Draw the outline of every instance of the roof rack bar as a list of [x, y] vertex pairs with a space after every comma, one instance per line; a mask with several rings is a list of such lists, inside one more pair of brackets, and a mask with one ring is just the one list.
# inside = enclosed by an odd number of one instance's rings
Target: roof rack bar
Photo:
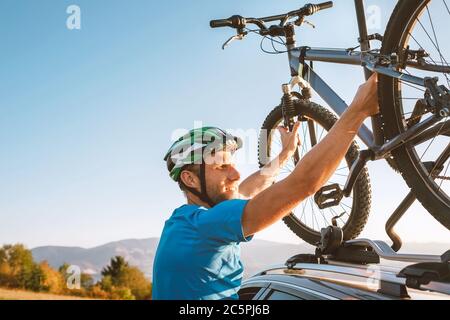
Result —
[[327, 264], [318, 264], [302, 263], [298, 263], [291, 267], [287, 267], [286, 265], [275, 265], [255, 275], [255, 276], [264, 275], [268, 273], [268, 272], [286, 269], [297, 270], [305, 270], [320, 271], [332, 273], [345, 275], [362, 277], [367, 278], [369, 269], [371, 277], [375, 280], [385, 281], [394, 283], [399, 284], [405, 284], [405, 279], [396, 277], [396, 275], [392, 273], [381, 271], [372, 275], [373, 270], [368, 267], [355, 268], [351, 266], [338, 266]]
[[382, 259], [398, 261], [409, 262], [443, 262], [441, 256], [435, 255], [411, 254], [399, 254], [394, 251], [389, 245], [382, 241], [375, 241], [367, 239], [357, 239], [353, 240], [345, 241], [345, 245], [353, 245], [358, 246], [369, 247], [373, 249]]
[[[253, 276], [260, 276], [265, 275], [269, 272], [288, 269], [293, 270], [306, 270], [327, 272], [333, 274], [339, 274], [366, 278], [370, 276], [370, 279], [378, 281], [387, 283], [391, 283], [397, 285], [406, 286], [406, 279], [397, 277], [395, 273], [386, 272], [381, 269], [379, 272], [373, 272], [377, 270], [370, 266], [366, 267], [359, 266], [358, 268], [335, 265], [323, 264], [298, 263], [290, 268], [285, 265], [275, 265]], [[414, 289], [423, 290], [427, 290], [438, 293], [450, 294], [450, 283], [430, 282], [429, 284], [420, 286], [420, 287]], [[329, 279], [333, 279], [333, 277], [328, 277]]]

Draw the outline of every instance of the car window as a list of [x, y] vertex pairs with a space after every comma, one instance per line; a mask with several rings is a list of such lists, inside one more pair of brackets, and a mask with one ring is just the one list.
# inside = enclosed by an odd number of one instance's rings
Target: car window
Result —
[[250, 287], [242, 289], [238, 292], [239, 298], [239, 300], [251, 300], [257, 297], [258, 293], [261, 291], [265, 290], [265, 288], [257, 287]]
[[303, 300], [303, 299], [297, 296], [286, 293], [281, 291], [273, 290], [272, 290], [265, 299], [266, 300]]

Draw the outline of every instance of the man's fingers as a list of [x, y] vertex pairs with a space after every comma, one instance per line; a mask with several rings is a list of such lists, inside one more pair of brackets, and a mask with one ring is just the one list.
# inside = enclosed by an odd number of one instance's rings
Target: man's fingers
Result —
[[293, 131], [296, 135], [297, 133], [298, 135], [298, 133], [301, 123], [302, 122], [298, 121], [294, 124]]
[[277, 129], [278, 129], [280, 133], [286, 133], [287, 131], [287, 129], [283, 126], [278, 126]]

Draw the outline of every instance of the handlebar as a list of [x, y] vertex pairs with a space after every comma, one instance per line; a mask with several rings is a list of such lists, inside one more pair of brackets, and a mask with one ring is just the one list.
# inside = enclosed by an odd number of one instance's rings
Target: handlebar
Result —
[[228, 19], [217, 19], [219, 20], [214, 20], [210, 21], [210, 26], [211, 28], [228, 27], [232, 27], [232, 22]]
[[333, 7], [333, 2], [331, 1], [330, 1], [316, 5], [319, 7], [318, 11], [328, 9]]
[[309, 16], [314, 14], [322, 10], [328, 9], [333, 7], [333, 2], [331, 1], [318, 4], [307, 4], [299, 10], [292, 11], [286, 14], [284, 14], [254, 19], [256, 18], [245, 18], [239, 15], [235, 15], [227, 19], [210, 20], [210, 28], [230, 27], [238, 29], [242, 29], [246, 27], [247, 24], [255, 24], [262, 29], [267, 29], [263, 22], [268, 22], [280, 20], [282, 25], [286, 23], [289, 19], [296, 16], [300, 18], [305, 16]]

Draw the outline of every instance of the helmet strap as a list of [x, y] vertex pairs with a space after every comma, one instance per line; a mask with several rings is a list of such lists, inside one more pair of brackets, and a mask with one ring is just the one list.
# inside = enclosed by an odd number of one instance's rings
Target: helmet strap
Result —
[[181, 184], [189, 191], [195, 195], [201, 200], [209, 205], [211, 208], [215, 206], [217, 204], [208, 196], [207, 191], [205, 169], [206, 165], [205, 164], [203, 160], [200, 166], [200, 176], [201, 188], [201, 192], [200, 192], [193, 188], [186, 186], [182, 180], [180, 180]]

